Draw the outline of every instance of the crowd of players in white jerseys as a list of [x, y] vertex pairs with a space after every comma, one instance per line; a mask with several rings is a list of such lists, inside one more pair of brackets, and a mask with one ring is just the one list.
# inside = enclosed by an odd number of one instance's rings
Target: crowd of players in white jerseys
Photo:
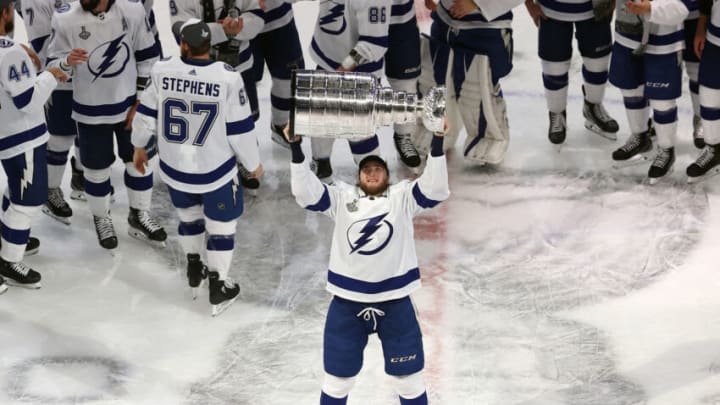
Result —
[[[179, 143], [186, 142], [184, 113], [201, 120], [214, 117], [212, 108], [193, 101], [191, 91], [187, 99], [163, 104], [168, 111], [138, 110], [140, 95], [149, 83], [150, 70], [162, 56], [150, 0], [21, 0], [0, 0], [4, 10], [15, 5], [28, 32], [29, 47], [20, 48], [6, 31], [0, 37], [1, 105], [0, 156], [4, 162], [20, 157], [8, 174], [8, 189], [3, 200], [2, 246], [0, 272], [11, 284], [39, 288], [40, 274], [22, 263], [22, 255], [37, 252], [38, 241], [30, 236], [30, 221], [36, 208], [69, 225], [73, 213], [60, 187], [71, 147], [75, 144], [75, 155], [71, 160], [73, 198], [88, 200], [101, 247], [112, 250], [119, 245], [109, 208], [114, 188], [110, 183], [110, 167], [116, 158], [113, 143], [126, 168], [124, 179], [130, 203], [130, 235], [162, 246], [167, 234], [149, 213], [153, 173], [132, 166], [133, 146], [146, 148], [151, 158], [156, 150], [152, 137], [139, 146], [131, 131], [134, 114], [170, 114], [157, 135]], [[694, 144], [703, 150], [686, 171], [691, 182], [717, 170], [720, 157], [720, 81], [716, 73], [720, 63], [720, 8], [711, 0], [647, 0], [610, 2], [602, 0], [526, 0], [525, 5], [539, 28], [539, 49], [549, 115], [548, 139], [558, 145], [566, 139], [565, 109], [573, 32], [582, 53], [586, 127], [613, 140], [619, 127], [601, 105], [607, 80], [622, 90], [631, 136], [612, 156], [618, 166], [651, 160], [648, 175], [652, 184], [667, 175], [675, 162], [674, 149], [683, 60], [689, 77], [694, 110]], [[425, 6], [433, 11], [430, 36], [419, 35], [414, 0], [321, 0], [318, 17], [309, 52], [318, 69], [384, 74], [394, 89], [422, 93], [435, 84], [448, 86], [447, 114], [455, 135], [464, 127], [468, 135], [462, 148], [464, 158], [477, 164], [500, 164], [509, 143], [509, 127], [500, 82], [512, 69], [512, 12], [520, 0], [426, 0]], [[291, 69], [305, 67], [291, 6], [294, 0], [169, 0], [168, 5], [173, 24], [195, 18], [207, 22], [212, 32], [212, 58], [229, 63], [242, 81], [241, 99], [247, 98], [249, 117], [234, 117], [233, 131], [250, 132], [259, 113], [255, 86], [266, 64], [272, 76], [270, 136], [279, 144], [289, 147], [281, 132], [288, 122]], [[429, 149], [432, 134], [410, 125], [395, 125], [394, 142], [402, 162], [416, 168]], [[160, 162], [162, 179], [195, 186], [212, 183], [221, 177], [204, 178], [213, 165]], [[327, 183], [332, 183], [331, 140], [312, 138], [312, 157], [316, 175]], [[231, 160], [246, 189], [260, 187], [262, 167], [256, 158]], [[349, 143], [356, 162], [379, 151], [377, 136]], [[53, 85], [45, 71], [64, 83]], [[32, 189], [32, 184], [47, 184], [43, 191]], [[193, 86], [179, 81], [171, 86]], [[6, 26], [12, 18], [3, 13]], [[0, 292], [8, 288], [2, 280]]]

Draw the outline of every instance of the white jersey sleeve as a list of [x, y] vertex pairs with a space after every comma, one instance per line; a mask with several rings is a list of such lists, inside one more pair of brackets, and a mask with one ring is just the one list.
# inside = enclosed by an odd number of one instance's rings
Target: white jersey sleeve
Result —
[[[54, 13], [51, 19], [51, 35], [49, 39], [48, 49], [46, 63], [47, 66], [51, 66], [60, 67], [61, 61], [63, 64], [72, 50], [72, 45], [68, 37], [68, 31], [66, 31], [60, 27], [61, 23], [57, 13]], [[69, 73], [71, 76], [74, 72], [74, 69]]]
[[[149, 17], [142, 8], [142, 16], [144, 24], [135, 24], [134, 43], [134, 50], [137, 67], [137, 74], [139, 78], [148, 78], [152, 67], [159, 58], [160, 53], [156, 43]], [[137, 10], [136, 13], [141, 14]]]
[[324, 214], [332, 218], [336, 216], [338, 202], [341, 196], [341, 185], [326, 185], [320, 181], [310, 168], [306, 158], [303, 162], [297, 163], [291, 163], [291, 190], [298, 204], [302, 207], [308, 210]]
[[51, 32], [51, 20], [55, 10], [53, 6], [53, 0], [24, 0], [22, 4], [22, 13], [28, 39], [33, 49], [38, 55], [41, 61], [44, 63], [47, 55], [47, 49]]
[[30, 111], [40, 109], [58, 83], [50, 72], [44, 72], [38, 75], [30, 58], [23, 48], [18, 45], [13, 45], [10, 41], [0, 38], [0, 48], [5, 42], [10, 44], [9, 50], [3, 54], [0, 63], [0, 85], [12, 101], [18, 111]]
[[445, 156], [435, 156], [429, 155], [427, 159], [427, 163], [423, 173], [419, 178], [412, 182], [408, 182], [409, 193], [406, 193], [405, 200], [406, 209], [414, 215], [424, 210], [432, 208], [448, 198], [450, 193], [449, 189], [447, 168]]
[[135, 114], [132, 125], [131, 143], [136, 147], [144, 148], [149, 142], [153, 135], [157, 132], [158, 123], [158, 101], [159, 93], [156, 79], [155, 81], [152, 72], [146, 88], [142, 93], [136, 114]]
[[369, 0], [365, 2], [348, 2], [349, 6], [357, 7], [355, 13], [357, 17], [358, 39], [354, 49], [368, 61], [375, 61], [383, 58], [387, 50], [388, 42], [388, 32], [391, 14], [390, 3], [384, 0]]
[[676, 25], [682, 23], [689, 14], [689, 7], [682, 0], [655, 0], [651, 2], [651, 12], [648, 20], [652, 23], [664, 25]]
[[253, 171], [260, 165], [260, 161], [257, 140], [253, 132], [254, 126], [252, 115], [245, 92], [242, 79], [240, 75], [235, 75], [235, 80], [227, 94], [228, 98], [226, 102], [227, 109], [226, 114], [226, 124], [228, 140], [234, 152], [238, 162], [240, 162], [249, 170]]
[[243, 21], [243, 29], [236, 35], [236, 39], [241, 40], [249, 40], [254, 38], [262, 31], [264, 24], [263, 12], [259, 4], [258, 0], [243, 0], [241, 5], [235, 5], [240, 7], [241, 17]]

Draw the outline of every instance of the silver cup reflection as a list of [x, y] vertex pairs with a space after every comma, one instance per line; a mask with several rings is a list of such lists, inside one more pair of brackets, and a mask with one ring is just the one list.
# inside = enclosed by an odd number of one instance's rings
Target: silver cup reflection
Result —
[[294, 134], [302, 136], [356, 139], [366, 138], [374, 134], [377, 129], [382, 126], [420, 121], [430, 131], [442, 131], [445, 111], [445, 87], [437, 87], [430, 90], [423, 99], [419, 99], [418, 95], [381, 86], [379, 79], [370, 74], [351, 72], [333, 72], [309, 70], [295, 70], [291, 79], [292, 94], [290, 116], [290, 129]]

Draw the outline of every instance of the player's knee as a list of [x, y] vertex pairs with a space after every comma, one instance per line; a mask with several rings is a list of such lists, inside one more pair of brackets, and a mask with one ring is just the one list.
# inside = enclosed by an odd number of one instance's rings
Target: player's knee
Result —
[[351, 377], [347, 378], [337, 377], [327, 373], [325, 373], [325, 377], [322, 386], [322, 391], [331, 396], [335, 398], [344, 398], [348, 396], [351, 390], [355, 383], [356, 377]]
[[654, 100], [650, 99], [650, 105], [653, 110], [663, 112], [670, 111], [675, 109], [677, 105], [676, 100]]
[[75, 137], [73, 136], [62, 136], [50, 135], [47, 146], [47, 150], [54, 152], [68, 152], [73, 145]]
[[583, 64], [586, 69], [591, 72], [604, 72], [608, 70], [610, 58], [609, 54], [601, 57], [593, 58], [587, 57], [583, 57]]
[[197, 205], [192, 207], [184, 208], [178, 208], [177, 211], [180, 222], [190, 223], [198, 221], [203, 219], [203, 213], [201, 205]]
[[40, 209], [41, 205], [20, 205], [11, 203], [3, 215], [3, 222], [10, 228], [23, 229], [29, 227], [32, 219]]
[[236, 220], [226, 221], [219, 221], [207, 218], [205, 220], [207, 232], [212, 235], [230, 235], [235, 233], [237, 221]]
[[84, 178], [89, 182], [98, 184], [103, 183], [109, 181], [111, 173], [111, 169], [109, 167], [104, 169], [93, 169], [85, 168], [84, 173]]
[[401, 398], [412, 399], [420, 397], [426, 390], [422, 371], [420, 371], [409, 375], [401, 376], [391, 376], [393, 385], [396, 392]]

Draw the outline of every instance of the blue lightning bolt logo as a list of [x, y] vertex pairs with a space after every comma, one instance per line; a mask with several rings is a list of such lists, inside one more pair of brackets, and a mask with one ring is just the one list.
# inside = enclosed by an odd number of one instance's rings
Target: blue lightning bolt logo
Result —
[[25, 153], [26, 167], [23, 171], [23, 176], [20, 182], [20, 199], [22, 200], [24, 195], [24, 191], [28, 188], [28, 185], [31, 185], [34, 174], [34, 167], [33, 150], [31, 149]]
[[[93, 82], [101, 77], [106, 78], [114, 77], [122, 73], [129, 60], [130, 55], [127, 44], [123, 40], [126, 34], [123, 34], [117, 38], [101, 45], [92, 52], [90, 58], [92, 61], [94, 55], [102, 51], [102, 61], [98, 64], [88, 64], [88, 68], [94, 76]], [[112, 72], [109, 70], [115, 66]], [[124, 60], [117, 60], [122, 58], [124, 56]]]
[[[346, 28], [347, 24], [344, 15], [344, 4], [338, 4], [329, 10], [328, 14], [327, 14], [319, 19], [320, 29], [324, 32], [331, 35], [340, 35]], [[325, 26], [333, 23], [337, 21], [338, 17], [342, 17], [342, 24], [340, 28], [336, 30], [332, 30], [324, 27]]]
[[233, 177], [232, 190], [232, 194], [233, 198], [234, 206], [237, 206], [237, 194], [239, 187], [238, 180], [236, 176], [234, 179]]
[[[384, 219], [389, 213], [385, 213], [371, 218], [358, 221], [352, 224], [348, 230], [348, 240], [351, 250], [350, 254], [357, 252], [358, 254], [367, 255], [372, 255], [380, 251], [386, 247], [390, 240], [393, 234], [393, 228], [390, 222]], [[362, 248], [367, 246], [370, 242], [374, 241], [378, 231], [386, 225], [388, 229], [386, 240], [379, 244], [379, 246], [371, 250], [361, 250]], [[355, 225], [358, 225], [366, 220], [367, 222], [359, 231], [360, 236], [356, 238], [353, 243], [350, 239], [350, 232]]]

